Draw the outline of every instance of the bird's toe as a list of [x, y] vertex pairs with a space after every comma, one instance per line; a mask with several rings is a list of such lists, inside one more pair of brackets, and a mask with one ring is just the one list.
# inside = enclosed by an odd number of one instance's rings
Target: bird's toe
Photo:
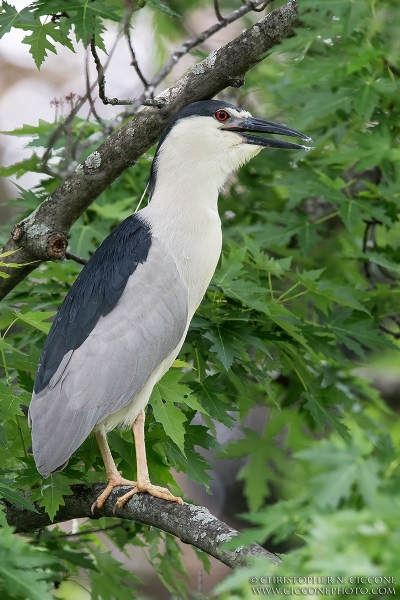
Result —
[[127, 493], [120, 497], [118, 499], [114, 507], [113, 512], [114, 514], [119, 509], [132, 497], [139, 492], [146, 492], [155, 497], [169, 501], [178, 503], [180, 505], [184, 504], [182, 498], [173, 496], [170, 491], [166, 488], [161, 487], [153, 485], [150, 482], [142, 485], [138, 485]]
[[124, 478], [118, 472], [118, 475], [114, 475], [109, 478], [107, 486], [94, 503], [92, 504], [91, 509], [93, 515], [95, 508], [101, 509], [115, 487], [122, 486], [129, 486], [136, 487], [136, 482], [128, 480]]

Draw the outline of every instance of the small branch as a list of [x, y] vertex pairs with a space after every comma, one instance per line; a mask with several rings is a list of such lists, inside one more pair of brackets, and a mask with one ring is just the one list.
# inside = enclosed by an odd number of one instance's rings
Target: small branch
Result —
[[147, 80], [144, 76], [138, 64], [134, 50], [131, 41], [129, 30], [129, 28], [127, 28], [125, 32], [125, 37], [127, 41], [128, 47], [130, 51], [131, 55], [131, 66], [133, 66], [138, 76], [146, 88], [149, 85]]
[[[103, 533], [119, 528], [123, 528], [127, 526], [122, 521], [115, 524], [105, 527], [101, 528], [84, 530], [73, 533], [74, 532], [65, 533], [57, 535], [52, 535], [51, 538], [52, 540], [59, 539], [78, 538], [85, 535], [90, 535], [98, 533]], [[33, 542], [40, 540], [40, 535], [43, 529], [38, 530], [38, 535], [37, 539], [34, 539]]]
[[97, 78], [99, 94], [100, 98], [104, 104], [110, 104], [105, 94], [105, 82], [104, 69], [101, 63], [99, 56], [98, 56], [94, 38], [92, 38], [90, 42], [90, 47], [93, 58], [95, 63], [97, 74]]
[[89, 72], [89, 51], [86, 52], [85, 69], [86, 95], [88, 99], [91, 111], [91, 112], [97, 121], [102, 127], [104, 129], [105, 125], [103, 120], [98, 114], [95, 107], [94, 101], [91, 94], [91, 90]]
[[132, 60], [131, 61], [131, 65], [134, 66], [136, 72], [139, 77], [144, 85], [147, 87], [148, 83], [141, 70], [139, 67], [134, 50], [132, 46], [131, 40], [130, 37], [129, 32], [126, 33], [126, 38], [131, 55]]
[[217, 18], [219, 22], [223, 22], [224, 20], [220, 12], [218, 0], [214, 0], [214, 10]]
[[68, 259], [73, 260], [78, 263], [82, 265], [85, 265], [88, 261], [67, 251], [66, 253], [65, 251], [65, 258]]
[[[255, 12], [261, 12], [265, 10], [269, 3], [269, 1], [264, 1], [262, 5], [263, 6], [258, 7], [258, 8], [256, 7], [258, 3], [255, 2], [251, 0], [247, 3], [252, 6], [252, 10]], [[245, 0], [241, 0], [243, 1]]]
[[104, 105], [109, 105], [116, 106], [120, 105], [123, 106], [131, 104], [135, 101], [127, 100], [120, 100], [117, 98], [108, 98], [105, 93], [105, 83], [104, 68], [101, 63], [100, 59], [98, 55], [94, 40], [92, 38], [90, 45], [92, 55], [94, 59], [95, 64], [98, 76], [97, 78], [98, 84], [99, 96], [102, 101]]
[[[96, 509], [94, 517], [91, 511], [92, 504], [105, 488], [105, 484], [95, 483], [90, 487], [82, 484], [70, 486], [74, 495], [64, 497], [65, 505], [60, 508], [54, 519], [54, 523], [80, 518], [97, 519], [101, 517], [115, 517], [142, 523], [156, 527], [179, 538], [185, 543], [191, 544], [232, 568], [242, 566], [247, 566], [249, 557], [262, 557], [275, 564], [280, 563], [280, 558], [256, 544], [239, 547], [234, 550], [225, 550], [223, 544], [241, 534], [215, 517], [204, 507], [200, 507], [185, 503], [183, 506], [144, 494], [138, 494], [128, 501], [125, 506], [117, 510], [115, 516], [113, 511], [117, 498], [128, 490], [128, 486], [123, 486], [113, 491], [101, 510]], [[17, 533], [26, 533], [41, 529], [51, 524], [49, 517], [36, 502], [35, 506], [40, 513], [36, 513], [3, 501], [6, 508], [6, 518], [9, 525], [14, 526]]]

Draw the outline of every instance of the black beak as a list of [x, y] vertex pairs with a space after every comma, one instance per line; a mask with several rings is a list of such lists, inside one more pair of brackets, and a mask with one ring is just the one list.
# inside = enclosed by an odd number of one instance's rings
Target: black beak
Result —
[[243, 119], [231, 119], [226, 124], [222, 125], [221, 129], [237, 132], [246, 140], [246, 143], [265, 147], [306, 150], [311, 150], [314, 148], [306, 146], [284, 141], [277, 139], [252, 135], [245, 132], [265, 133], [296, 137], [303, 139], [307, 142], [312, 142], [311, 138], [297, 131], [275, 123], [258, 119], [251, 117]]

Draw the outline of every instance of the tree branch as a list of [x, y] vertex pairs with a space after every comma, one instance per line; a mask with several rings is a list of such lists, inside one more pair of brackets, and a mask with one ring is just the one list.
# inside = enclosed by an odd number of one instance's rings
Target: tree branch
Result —
[[[67, 178], [30, 216], [15, 227], [11, 238], [5, 246], [4, 251], [21, 249], [12, 256], [13, 262], [26, 263], [36, 260], [59, 260], [64, 257], [67, 246], [68, 231], [83, 211], [125, 170], [135, 164], [136, 160], [156, 142], [169, 119], [183, 107], [192, 102], [211, 98], [227, 87], [240, 85], [246, 72], [265, 57], [266, 52], [276, 45], [283, 39], [293, 34], [293, 28], [297, 23], [297, 0], [289, 0], [285, 5], [273, 11], [228, 44], [213, 52], [204, 60], [191, 69], [186, 75], [173, 86], [156, 97], [157, 104], [163, 104], [162, 110], [146, 107], [129, 122], [114, 133]], [[4, 269], [9, 274], [9, 278], [0, 280], [0, 300], [34, 269], [32, 264], [17, 269]]]
[[[280, 561], [279, 557], [256, 544], [240, 547], [234, 550], [225, 550], [222, 544], [241, 534], [212, 515], [206, 508], [187, 504], [182, 506], [144, 494], [137, 494], [127, 502], [125, 506], [113, 513], [117, 498], [130, 489], [126, 485], [114, 490], [101, 509], [96, 509], [94, 516], [91, 512], [91, 505], [105, 488], [106, 484], [96, 483], [90, 487], [83, 484], [70, 486], [74, 495], [64, 497], [65, 505], [60, 508], [54, 519], [54, 523], [80, 518], [97, 519], [101, 517], [113, 517], [131, 520], [153, 526], [171, 534], [209, 554], [230, 567], [247, 566], [249, 557], [263, 557], [277, 565]], [[32, 512], [3, 500], [6, 510], [7, 523], [16, 528], [16, 533], [25, 533], [46, 527], [52, 523], [44, 509], [35, 504], [39, 513]]]

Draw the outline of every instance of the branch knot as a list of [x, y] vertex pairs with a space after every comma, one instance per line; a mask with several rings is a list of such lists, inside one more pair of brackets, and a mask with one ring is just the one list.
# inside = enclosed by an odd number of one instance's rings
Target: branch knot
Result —
[[64, 259], [68, 244], [68, 234], [63, 231], [55, 231], [43, 224], [31, 224], [26, 221], [22, 221], [13, 227], [11, 234], [12, 238], [17, 244], [20, 247], [28, 250], [32, 257], [38, 260], [51, 260], [56, 262]]

